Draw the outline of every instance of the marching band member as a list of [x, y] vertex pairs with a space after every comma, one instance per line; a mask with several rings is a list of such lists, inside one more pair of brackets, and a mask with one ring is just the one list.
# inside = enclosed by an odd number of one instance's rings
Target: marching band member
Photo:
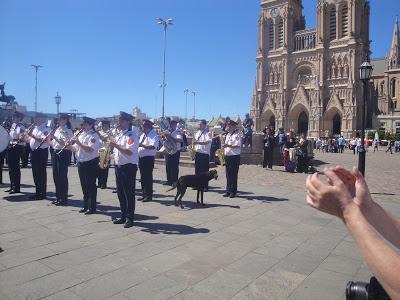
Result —
[[132, 130], [132, 124], [133, 116], [124, 112], [120, 112], [119, 120], [120, 132], [115, 138], [110, 140], [110, 146], [112, 146], [114, 155], [117, 190], [121, 211], [121, 217], [113, 221], [114, 224], [125, 224], [124, 227], [128, 228], [133, 226], [135, 206], [135, 188], [138, 159], [139, 161], [138, 152], [139, 141], [136, 132]]
[[[7, 148], [0, 152], [0, 185], [3, 185], [3, 168], [5, 159], [7, 155]], [[3, 121], [4, 122], [0, 125], [8, 132], [9, 135], [10, 127], [7, 121]], [[8, 134], [8, 138], [10, 141], [10, 137]], [[10, 185], [10, 189], [7, 191], [10, 191], [11, 187]], [[10, 168], [9, 166], [8, 168]]]
[[193, 143], [195, 152], [195, 175], [209, 171], [210, 152], [213, 135], [211, 132], [208, 132], [206, 119], [199, 122], [199, 130], [195, 134], [193, 138], [194, 139]]
[[159, 141], [157, 134], [154, 132], [153, 127], [154, 123], [149, 120], [143, 120], [143, 132], [140, 137], [139, 142], [139, 167], [141, 176], [142, 196], [139, 200], [145, 202], [152, 201], [153, 189], [153, 173], [155, 157]]
[[96, 179], [98, 175], [99, 163], [99, 155], [98, 151], [101, 146], [100, 139], [94, 128], [95, 123], [95, 119], [87, 117], [83, 117], [83, 125], [82, 123], [83, 133], [73, 139], [74, 145], [68, 147], [70, 150], [76, 152], [77, 160], [78, 172], [83, 193], [83, 208], [78, 212], [84, 213], [88, 215], [96, 213], [96, 206], [97, 194]]
[[170, 123], [170, 133], [165, 133], [166, 137], [172, 139], [176, 144], [177, 152], [173, 154], [169, 154], [167, 153], [165, 157], [166, 171], [167, 182], [164, 183], [164, 185], [171, 185], [178, 181], [179, 173], [179, 165], [181, 145], [182, 141], [183, 141], [182, 134], [177, 128], [177, 121], [173, 120]]
[[[106, 120], [102, 120], [104, 121], [101, 121], [101, 129], [99, 133], [99, 136], [103, 146], [102, 148], [105, 149], [107, 145], [106, 146], [108, 136], [110, 132], [110, 121]], [[98, 181], [98, 185], [97, 185], [99, 188], [103, 189], [107, 188], [107, 184], [109, 171], [109, 163], [108, 165], [105, 169], [99, 168]]]
[[29, 140], [30, 144], [31, 151], [31, 160], [32, 170], [34, 181], [36, 188], [36, 193], [30, 197], [30, 199], [41, 200], [46, 199], [47, 183], [47, 173], [46, 169], [48, 160], [48, 150], [49, 144], [47, 140], [45, 140], [48, 136], [51, 130], [46, 124], [47, 116], [42, 113], [36, 113], [34, 121], [35, 127], [31, 130], [28, 131]]
[[25, 145], [25, 141], [21, 139], [22, 135], [24, 134], [25, 128], [21, 123], [24, 116], [21, 112], [15, 111], [13, 115], [13, 123], [9, 132], [10, 145], [7, 151], [8, 166], [9, 170], [10, 184], [10, 188], [5, 191], [11, 194], [20, 193], [20, 182], [21, 176], [20, 163], [20, 159]]
[[228, 127], [228, 133], [227, 133], [224, 145], [223, 145], [226, 163], [226, 172], [227, 184], [226, 193], [222, 196], [232, 198], [236, 197], [237, 191], [237, 184], [239, 167], [240, 163], [241, 145], [241, 140], [240, 135], [237, 129], [238, 124], [234, 121], [230, 119]]
[[72, 151], [65, 149], [63, 151], [59, 152], [72, 137], [73, 133], [71, 129], [71, 125], [69, 121], [69, 115], [61, 113], [59, 117], [58, 127], [54, 133], [50, 137], [50, 144], [53, 150], [52, 161], [53, 175], [53, 179], [55, 184], [56, 196], [56, 200], [52, 203], [58, 206], [63, 206], [67, 205], [68, 189], [68, 167], [71, 161]]

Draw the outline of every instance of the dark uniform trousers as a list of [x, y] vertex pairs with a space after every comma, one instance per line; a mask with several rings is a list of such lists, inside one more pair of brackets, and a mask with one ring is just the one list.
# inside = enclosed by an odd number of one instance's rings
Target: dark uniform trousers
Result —
[[57, 154], [58, 150], [54, 150], [52, 156], [53, 178], [54, 179], [56, 194], [56, 199], [64, 202], [67, 200], [68, 192], [68, 167], [70, 163], [72, 154], [70, 150], [63, 150], [59, 155]]
[[34, 181], [36, 188], [36, 195], [42, 196], [46, 197], [47, 185], [47, 172], [46, 170], [48, 158], [48, 148], [39, 148], [33, 151], [32, 150], [31, 157], [32, 171], [33, 173]]
[[[209, 164], [210, 156], [207, 154], [196, 152], [195, 155], [195, 173], [196, 175], [201, 173], [208, 172], [209, 170]], [[208, 189], [208, 181], [207, 184], [206, 188]]]
[[109, 167], [108, 167], [104, 169], [99, 168], [98, 181], [98, 186], [101, 187], [107, 187], [108, 176], [109, 172]]
[[177, 151], [175, 154], [171, 155], [167, 154], [165, 158], [166, 164], [166, 166], [167, 182], [172, 184], [178, 181], [179, 171], [179, 170], [180, 151]]
[[264, 148], [264, 155], [263, 164], [263, 168], [267, 167], [272, 169], [273, 165], [273, 153], [274, 149], [271, 147], [267, 147], [269, 148]]
[[7, 151], [9, 172], [10, 182], [10, 187], [12, 190], [19, 191], [20, 189], [21, 170], [20, 169], [20, 160], [24, 147], [23, 145], [17, 145], [13, 147], [10, 147]]
[[23, 151], [21, 157], [22, 167], [26, 168], [28, 166], [29, 160], [29, 156], [31, 152], [31, 149], [29, 143], [26, 143], [25, 147], [24, 145], [23, 147]]
[[96, 211], [97, 189], [96, 183], [96, 179], [98, 175], [99, 163], [99, 157], [85, 162], [78, 162], [77, 167], [78, 165], [78, 172], [83, 193], [83, 208], [90, 211]]
[[132, 221], [134, 220], [135, 202], [135, 188], [137, 169], [137, 164], [126, 164], [121, 166], [115, 165], [116, 172], [116, 176], [117, 192], [121, 210], [121, 219], [127, 219]]
[[153, 193], [153, 173], [155, 157], [153, 156], [147, 156], [139, 158], [139, 167], [141, 176], [142, 196], [145, 197], [152, 197]]
[[[4, 152], [0, 152], [0, 184], [3, 184], [3, 176], [2, 176], [5, 157], [8, 155], [7, 152], [7, 150], [2, 151]], [[13, 188], [12, 186], [9, 187]], [[11, 179], [11, 176], [10, 177]]]
[[225, 156], [226, 162], [226, 171], [227, 185], [227, 189], [226, 187], [227, 192], [235, 194], [237, 193], [237, 186], [238, 174], [240, 162], [240, 155], [235, 155], [231, 156]]

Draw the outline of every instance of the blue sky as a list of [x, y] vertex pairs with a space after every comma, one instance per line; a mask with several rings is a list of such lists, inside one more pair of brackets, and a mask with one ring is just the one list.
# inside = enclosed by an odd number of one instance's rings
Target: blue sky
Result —
[[[6, 93], [14, 95], [19, 103], [33, 110], [34, 104], [34, 72], [30, 64], [40, 64], [44, 66], [39, 73], [38, 111], [55, 112], [54, 96], [58, 90], [62, 98], [61, 111], [79, 110], [95, 117], [117, 114], [121, 109], [130, 113], [135, 105], [151, 116], [160, 115], [162, 94], [159, 85], [162, 80], [162, 54], [163, 38], [162, 27], [155, 22], [156, 17], [175, 18], [175, 25], [168, 30], [166, 109], [166, 115], [185, 115], [185, 99], [183, 90], [187, 88], [198, 91], [196, 99], [196, 117], [208, 118], [213, 115], [242, 115], [248, 111], [255, 77], [255, 53], [257, 45], [257, 22], [259, 11], [259, 0], [56, 0], [0, 0], [1, 47], [0, 82], [7, 81]], [[371, 34], [373, 57], [384, 57], [390, 46], [395, 16], [400, 13], [400, 0], [371, 0]], [[302, 0], [308, 27], [314, 27], [316, 22], [315, 11], [316, 0]], [[193, 97], [189, 97], [188, 110], [189, 117], [193, 115]]]

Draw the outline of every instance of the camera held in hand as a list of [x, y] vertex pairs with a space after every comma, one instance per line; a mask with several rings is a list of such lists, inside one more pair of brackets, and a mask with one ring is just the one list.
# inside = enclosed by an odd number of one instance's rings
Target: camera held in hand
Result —
[[390, 300], [390, 298], [378, 281], [375, 277], [372, 277], [369, 283], [359, 282], [354, 282], [352, 281], [348, 282], [346, 289], [346, 299], [349, 300]]

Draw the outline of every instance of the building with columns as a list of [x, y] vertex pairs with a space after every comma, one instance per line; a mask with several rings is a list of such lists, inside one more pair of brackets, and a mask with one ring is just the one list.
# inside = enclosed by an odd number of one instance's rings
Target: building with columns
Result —
[[[261, 0], [261, 10], [258, 23], [259, 29], [256, 65], [256, 79], [250, 112], [256, 124], [256, 130], [262, 130], [265, 126], [280, 127], [300, 133], [305, 132], [314, 137], [341, 134], [347, 137], [353, 136], [361, 123], [360, 113], [363, 99], [362, 84], [359, 78], [359, 67], [370, 54], [369, 35], [369, 26], [370, 6], [368, 0], [318, 0], [316, 9], [317, 28], [307, 29], [301, 0]], [[367, 111], [369, 118], [366, 124], [372, 126], [372, 118], [375, 114], [371, 98]]]

